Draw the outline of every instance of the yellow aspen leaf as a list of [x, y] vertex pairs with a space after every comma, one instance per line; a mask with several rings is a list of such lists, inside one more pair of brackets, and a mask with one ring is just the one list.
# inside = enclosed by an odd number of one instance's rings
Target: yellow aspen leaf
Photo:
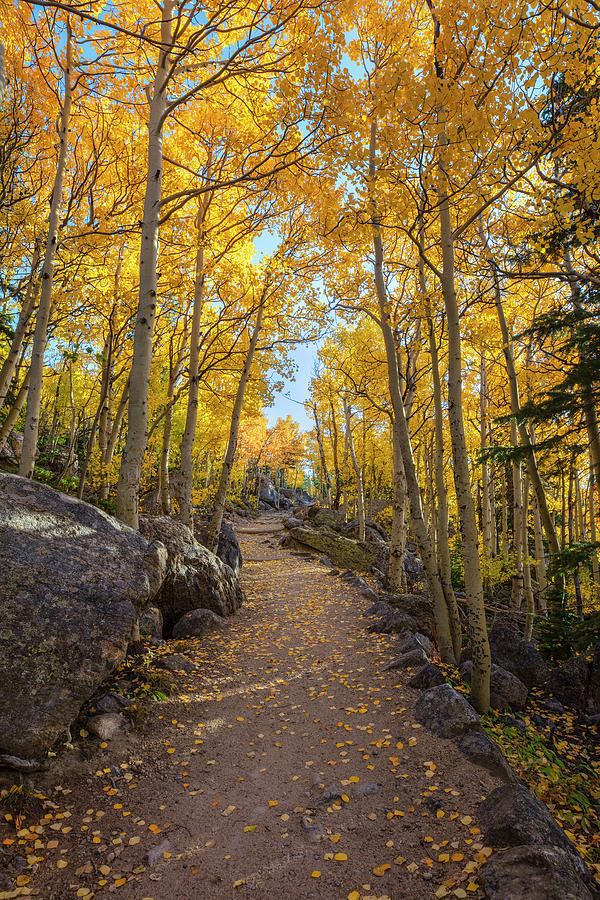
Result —
[[319, 870], [315, 870], [311, 873], [311, 877], [314, 878], [319, 878], [321, 877], [321, 873]]
[[381, 877], [391, 868], [391, 864], [385, 863], [378, 866], [374, 867], [372, 871], [374, 875]]

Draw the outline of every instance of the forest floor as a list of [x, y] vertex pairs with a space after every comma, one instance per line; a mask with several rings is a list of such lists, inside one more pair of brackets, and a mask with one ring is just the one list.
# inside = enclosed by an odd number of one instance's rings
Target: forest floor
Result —
[[281, 519], [273, 513], [238, 529], [244, 557], [242, 576], [248, 601], [224, 629], [194, 642], [171, 642], [158, 653], [182, 653], [199, 668], [179, 675], [177, 692], [170, 698], [152, 704], [144, 727], [104, 745], [91, 738], [77, 739], [75, 750], [60, 752], [50, 772], [35, 784], [44, 795], [21, 823], [5, 822], [0, 829], [4, 852], [18, 852], [22, 861], [18, 892], [0, 893], [0, 897], [28, 895], [50, 900], [117, 896], [126, 900], [185, 900], [295, 898], [381, 898], [480, 897], [476, 872], [493, 850], [483, 845], [477, 824], [477, 806], [497, 782], [465, 760], [451, 742], [437, 738], [415, 723], [410, 713], [418, 694], [404, 685], [412, 673], [383, 670], [393, 657], [394, 637], [369, 634], [361, 614], [368, 604], [357, 590], [330, 575], [324, 565], [280, 547]]

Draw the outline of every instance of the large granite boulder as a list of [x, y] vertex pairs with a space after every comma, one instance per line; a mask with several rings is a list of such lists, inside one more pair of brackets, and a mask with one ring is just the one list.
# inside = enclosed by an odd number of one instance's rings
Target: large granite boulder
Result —
[[558, 825], [545, 805], [523, 783], [515, 782], [494, 789], [479, 806], [478, 815], [486, 839], [491, 845], [500, 846], [539, 845], [558, 848], [568, 855], [573, 869], [577, 875], [586, 879], [590, 876], [586, 865], [569, 839]]
[[445, 683], [431, 688], [422, 693], [417, 702], [414, 709], [414, 719], [442, 738], [456, 738], [472, 730], [478, 730], [482, 728], [481, 720], [466, 698], [453, 689], [450, 684]]
[[235, 572], [210, 551], [195, 540], [189, 529], [179, 520], [169, 517], [140, 517], [140, 532], [149, 540], [159, 540], [166, 546], [168, 557], [167, 572], [160, 591], [155, 599], [155, 604], [163, 614], [165, 635], [169, 636], [175, 623], [187, 612], [200, 608], [209, 609], [221, 616], [231, 615], [239, 608], [244, 600], [244, 594]]
[[[243, 560], [240, 546], [233, 526], [225, 520], [223, 520], [221, 526], [217, 548], [216, 552], [216, 556], [233, 570], [237, 574], [242, 566]], [[195, 519], [194, 531], [198, 542], [206, 546], [206, 535], [209, 522], [208, 518], [204, 520]]]
[[0, 634], [0, 750], [21, 757], [37, 756], [47, 750], [76, 718], [81, 707], [123, 659], [139, 615], [156, 594], [164, 579], [166, 567], [166, 550], [94, 507], [30, 480], [0, 472], [0, 603], [2, 611]]
[[580, 655], [570, 658], [552, 670], [550, 676], [548, 686], [552, 695], [562, 704], [582, 712], [585, 708], [590, 680], [590, 665], [585, 657]]
[[172, 634], [174, 639], [182, 639], [202, 636], [217, 628], [226, 624], [226, 620], [209, 609], [202, 608], [189, 611], [173, 626]]
[[276, 487], [269, 479], [264, 476], [261, 476], [259, 486], [259, 500], [271, 507], [277, 507], [278, 497], [278, 493]]
[[[490, 701], [492, 708], [505, 712], [510, 708], [521, 711], [525, 708], [528, 695], [528, 688], [512, 673], [492, 662], [490, 677]], [[464, 678], [470, 683], [472, 674], [472, 660], [467, 660], [460, 667], [460, 671]]]
[[371, 566], [380, 564], [381, 550], [387, 549], [384, 545], [367, 542], [359, 542], [341, 535], [327, 527], [315, 529], [303, 526], [290, 528], [290, 535], [297, 543], [326, 555], [339, 568], [351, 569], [355, 571], [368, 571]]
[[590, 879], [583, 880], [574, 868], [572, 855], [555, 846], [534, 845], [509, 848], [493, 854], [491, 858], [482, 869], [477, 879], [483, 887], [485, 897], [489, 900], [560, 900], [593, 900], [599, 896]]
[[509, 616], [499, 616], [495, 621], [489, 635], [490, 650], [493, 662], [517, 676], [528, 688], [538, 686], [544, 683], [548, 676], [548, 668], [541, 655], [533, 643], [525, 640], [514, 623]]
[[335, 531], [341, 531], [345, 524], [345, 516], [341, 511], [337, 510], [320, 507], [315, 505], [308, 510], [308, 518], [312, 527], [317, 528], [327, 527]]

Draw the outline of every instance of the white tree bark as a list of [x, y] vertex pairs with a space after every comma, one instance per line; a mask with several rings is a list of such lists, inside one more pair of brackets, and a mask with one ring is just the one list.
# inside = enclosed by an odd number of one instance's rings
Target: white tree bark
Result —
[[193, 532], [193, 450], [196, 431], [198, 410], [200, 332], [203, 309], [205, 276], [204, 267], [204, 225], [209, 201], [207, 194], [200, 202], [196, 221], [197, 233], [197, 248], [195, 270], [194, 296], [190, 342], [189, 385], [185, 427], [181, 444], [181, 473], [180, 518]]
[[439, 140], [438, 171], [438, 196], [442, 258], [441, 283], [448, 329], [448, 415], [452, 448], [454, 482], [461, 529], [466, 600], [469, 609], [468, 626], [472, 652], [472, 697], [479, 712], [485, 713], [489, 708], [490, 674], [491, 660], [487, 632], [479, 552], [479, 541], [474, 501], [472, 497], [468, 457], [464, 426], [462, 376], [462, 355], [460, 319], [455, 287], [454, 248], [445, 167], [445, 151], [448, 144], [443, 124]]
[[232, 413], [228, 443], [222, 467], [214, 505], [214, 510], [207, 531], [207, 547], [216, 553], [220, 534], [226, 499], [237, 448], [237, 442], [246, 386], [248, 381], [262, 325], [264, 310], [268, 293], [268, 282], [265, 282], [258, 308], [255, 323], [237, 390]]
[[351, 411], [346, 397], [342, 397], [343, 403], [346, 426], [346, 432], [349, 452], [355, 475], [356, 487], [356, 500], [358, 523], [359, 530], [358, 537], [359, 541], [365, 541], [365, 512], [363, 482], [362, 471], [355, 451], [352, 431], [351, 418]]
[[64, 71], [64, 92], [60, 123], [60, 143], [59, 156], [51, 200], [46, 246], [41, 278], [40, 300], [36, 320], [29, 372], [30, 376], [22, 452], [19, 468], [19, 474], [28, 478], [33, 478], [39, 428], [41, 398], [43, 382], [44, 356], [48, 338], [48, 328], [51, 310], [54, 269], [57, 250], [59, 221], [67, 162], [68, 146], [68, 132], [72, 106], [73, 78], [73, 42], [70, 24], [67, 19], [67, 32], [66, 59]]
[[374, 193], [376, 173], [376, 154], [377, 122], [371, 122], [369, 153], [369, 210], [375, 258], [374, 269], [375, 284], [380, 316], [379, 323], [383, 334], [387, 365], [390, 396], [398, 442], [401, 451], [406, 479], [412, 525], [433, 602], [435, 622], [441, 657], [446, 662], [452, 663], [456, 662], [448, 608], [434, 551], [423, 515], [422, 500], [402, 394], [395, 341], [390, 320], [390, 311], [383, 270], [384, 253], [377, 208]]
[[138, 307], [135, 328], [129, 394], [127, 439], [121, 462], [117, 492], [117, 516], [137, 531], [140, 476], [147, 442], [149, 381], [152, 357], [153, 332], [157, 301], [157, 268], [160, 208], [163, 168], [163, 127], [167, 104], [167, 86], [170, 64], [170, 49], [172, 45], [172, 20], [174, 0], [164, 0], [162, 8], [161, 41], [163, 48], [160, 52], [150, 104], [148, 128], [148, 158], [140, 253]]

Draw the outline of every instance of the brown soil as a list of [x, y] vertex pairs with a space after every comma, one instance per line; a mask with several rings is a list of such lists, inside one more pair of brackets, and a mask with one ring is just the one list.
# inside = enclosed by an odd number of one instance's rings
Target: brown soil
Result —
[[[18, 836], [12, 823], [3, 826], [1, 836], [16, 839], [10, 849], [28, 856], [22, 877], [23, 891], [48, 900], [117, 896], [123, 900], [184, 900], [298, 898], [428, 898], [436, 896], [480, 897], [476, 870], [492, 850], [483, 846], [477, 827], [477, 804], [496, 782], [464, 760], [452, 743], [434, 737], [410, 718], [417, 694], [404, 685], [412, 673], [382, 672], [392, 656], [395, 637], [369, 635], [360, 614], [368, 604], [357, 591], [329, 574], [325, 565], [280, 548], [281, 519], [267, 514], [258, 523], [239, 527], [244, 557], [243, 581], [249, 600], [225, 629], [196, 642], [169, 646], [200, 664], [197, 673], [179, 675], [180, 693], [167, 701], [152, 703], [149, 722], [139, 731], [101, 747], [90, 737], [57, 759], [45, 791], [54, 807], [46, 807], [45, 818], [28, 818]], [[342, 799], [323, 798], [331, 787]], [[157, 847], [153, 866], [147, 857]]]

